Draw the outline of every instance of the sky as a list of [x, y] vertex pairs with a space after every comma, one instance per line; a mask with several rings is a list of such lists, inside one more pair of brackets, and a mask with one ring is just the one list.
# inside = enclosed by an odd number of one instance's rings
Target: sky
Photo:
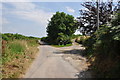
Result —
[[2, 33], [17, 33], [29, 36], [42, 37], [47, 35], [46, 30], [46, 29], [48, 22], [52, 16], [54, 14], [58, 11], [60, 12], [64, 12], [68, 14], [75, 16], [73, 17], [78, 17], [79, 15], [79, 9], [81, 9], [82, 8], [81, 3], [75, 2], [5, 2], [3, 3], [2, 4]]
[[[26, 2], [15, 2], [14, 0], [11, 2], [9, 2], [5, 0], [7, 2], [4, 2], [0, 3], [1, 4], [3, 5], [1, 7], [0, 5], [0, 9], [2, 9], [2, 14], [1, 13], [0, 16], [2, 15], [2, 29], [2, 33], [17, 33], [22, 34], [27, 36], [42, 37], [46, 36], [47, 35], [46, 30], [46, 29], [48, 22], [53, 15], [54, 14], [58, 11], [60, 12], [64, 12], [68, 14], [73, 15], [75, 18], [80, 16], [79, 11], [81, 9], [85, 9], [81, 6], [82, 5], [80, 4], [84, 2], [37, 2], [38, 1], [34, 2], [30, 1]], [[78, 31], [74, 34], [80, 34], [80, 32]]]

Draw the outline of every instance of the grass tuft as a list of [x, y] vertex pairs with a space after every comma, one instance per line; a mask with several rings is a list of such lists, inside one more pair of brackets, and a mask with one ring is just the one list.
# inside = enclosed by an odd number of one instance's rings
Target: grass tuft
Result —
[[25, 45], [24, 45], [19, 42], [14, 42], [9, 44], [9, 48], [13, 54], [20, 54], [24, 52], [26, 48]]
[[25, 71], [28, 67], [31, 62], [35, 57], [38, 50], [38, 43], [37, 45], [36, 40], [15, 40], [11, 41], [7, 41], [7, 43], [3, 43], [4, 47], [3, 46], [4, 52], [3, 54], [2, 52], [2, 77], [5, 78], [20, 78], [22, 74], [24, 74]]
[[65, 47], [72, 46], [72, 44], [68, 44], [64, 45], [51, 45], [54, 47]]

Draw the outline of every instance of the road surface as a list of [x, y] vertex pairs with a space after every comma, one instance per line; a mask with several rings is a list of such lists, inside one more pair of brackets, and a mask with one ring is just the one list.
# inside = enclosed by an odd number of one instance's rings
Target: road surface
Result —
[[29, 69], [27, 71], [24, 77], [25, 78], [77, 78], [77, 75], [79, 71], [72, 66], [69, 62], [65, 61], [62, 57], [63, 54], [59, 54], [56, 52], [60, 52], [61, 49], [68, 49], [66, 48], [57, 48], [47, 45], [42, 45], [38, 48], [40, 48], [40, 52], [38, 54], [36, 58], [33, 62]]

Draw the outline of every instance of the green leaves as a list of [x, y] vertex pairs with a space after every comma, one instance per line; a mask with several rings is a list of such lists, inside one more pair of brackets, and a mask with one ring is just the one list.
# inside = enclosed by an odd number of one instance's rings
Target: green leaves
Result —
[[34, 39], [38, 40], [36, 39], [40, 39], [40, 38], [29, 36], [30, 37], [22, 35], [17, 33], [16, 34], [10, 33], [5, 33], [3, 34], [2, 35], [2, 39], [7, 41], [10, 40], [16, 39], [21, 40], [25, 40]]
[[66, 29], [66, 25], [63, 23], [61, 23], [58, 27], [61, 32], [65, 33]]
[[119, 11], [114, 14], [116, 15], [113, 15], [113, 19], [111, 23], [112, 24], [108, 26], [106, 25], [102, 25], [102, 27], [100, 27], [100, 29], [95, 32], [88, 40], [86, 40], [84, 44], [87, 48], [86, 48], [88, 52], [91, 52], [92, 50], [92, 54], [96, 53], [100, 53], [101, 55], [105, 54], [103, 55], [110, 55], [108, 54], [116, 55], [117, 53], [117, 56], [119, 52], [118, 52], [120, 48], [118, 45], [120, 45], [120, 25], [118, 21], [120, 20], [120, 16], [119, 18], [120, 14], [119, 16]]
[[113, 20], [112, 21], [112, 26], [116, 26], [120, 25], [120, 11], [117, 12], [119, 13], [116, 13]]
[[13, 54], [20, 54], [24, 52], [26, 48], [25, 46], [17, 42], [9, 44], [9, 48]]
[[76, 22], [77, 23], [74, 19], [75, 18], [71, 15], [66, 14], [63, 12], [56, 12], [55, 16], [54, 14], [52, 18], [51, 17], [51, 22], [50, 20], [47, 28], [48, 38], [49, 43], [54, 44], [66, 44], [71, 42], [71, 39], [70, 38], [77, 28]]
[[[82, 35], [92, 35], [95, 31], [96, 33], [97, 27], [97, 6], [96, 2], [86, 2], [81, 5], [83, 6], [87, 9], [84, 10], [80, 10], [80, 17], [78, 17], [79, 21], [80, 29], [83, 29], [80, 31], [84, 34]], [[102, 25], [106, 24], [106, 23], [111, 21], [111, 14], [113, 13], [112, 6], [113, 8], [112, 2], [107, 3], [103, 2], [102, 1], [99, 5], [99, 24], [100, 26], [98, 27], [104, 27], [100, 25]]]

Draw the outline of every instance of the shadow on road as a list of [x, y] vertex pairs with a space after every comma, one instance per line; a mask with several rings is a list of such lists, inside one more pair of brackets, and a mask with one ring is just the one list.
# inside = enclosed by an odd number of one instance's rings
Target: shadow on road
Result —
[[63, 50], [54, 52], [52, 53], [59, 54], [72, 54], [79, 55], [83, 57], [85, 57], [84, 53], [86, 52], [82, 49], [74, 49], [70, 50], [66, 50], [62, 51]]
[[[64, 50], [53, 52], [55, 54], [70, 54], [83, 57], [84, 58], [86, 58], [85, 51], [84, 49], [74, 49], [70, 50]], [[88, 66], [88, 69], [84, 71], [79, 71], [79, 73], [75, 75], [78, 76], [78, 78], [95, 78], [93, 70], [92, 71], [91, 66]], [[79, 58], [78, 60], [82, 60], [82, 57], [81, 59]], [[87, 64], [87, 61], [86, 62]], [[81, 64], [81, 66], [82, 66], [82, 65]]]
[[[70, 54], [78, 56], [80, 56], [78, 60], [81, 60], [82, 61], [84, 57], [85, 59], [86, 57], [85, 50], [83, 48], [79, 49], [69, 49], [68, 47], [68, 50], [64, 48], [58, 48], [61, 50], [57, 50], [52, 53], [57, 54], [66, 54], [70, 55]], [[93, 74], [94, 74], [92, 70], [91, 71], [91, 66], [88, 66], [88, 69], [84, 70], [81, 70], [75, 75], [79, 78], [95, 78]], [[40, 44], [41, 45], [50, 45], [46, 43], [41, 41]], [[78, 67], [80, 67], [84, 66], [82, 65], [80, 66]], [[80, 62], [82, 63], [84, 62]], [[81, 45], [81, 47], [82, 47], [82, 46]], [[81, 57], [81, 58], [80, 59], [80, 57]], [[87, 64], [87, 61], [86, 62]]]

